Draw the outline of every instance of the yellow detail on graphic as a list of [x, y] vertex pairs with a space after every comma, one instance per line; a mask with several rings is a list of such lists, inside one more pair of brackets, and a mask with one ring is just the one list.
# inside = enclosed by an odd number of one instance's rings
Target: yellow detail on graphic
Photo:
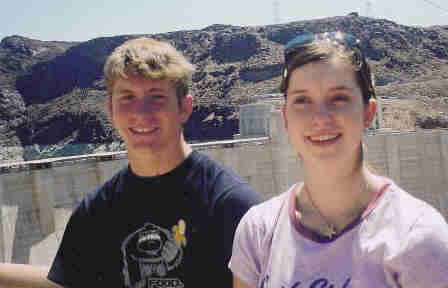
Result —
[[186, 246], [187, 242], [186, 235], [185, 237], [186, 229], [186, 224], [184, 220], [180, 219], [178, 222], [178, 225], [175, 225], [172, 227], [172, 231], [174, 235], [174, 240], [179, 244], [184, 247]]

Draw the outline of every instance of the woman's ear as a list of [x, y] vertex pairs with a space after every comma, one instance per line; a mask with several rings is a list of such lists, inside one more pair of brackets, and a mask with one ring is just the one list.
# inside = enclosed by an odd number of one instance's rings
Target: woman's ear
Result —
[[377, 110], [377, 106], [376, 99], [371, 98], [365, 108], [364, 113], [364, 125], [366, 129], [370, 127], [372, 122], [375, 117]]
[[286, 113], [286, 104], [283, 104], [281, 107], [282, 118], [283, 120], [284, 127], [287, 132], [288, 129], [288, 123]]

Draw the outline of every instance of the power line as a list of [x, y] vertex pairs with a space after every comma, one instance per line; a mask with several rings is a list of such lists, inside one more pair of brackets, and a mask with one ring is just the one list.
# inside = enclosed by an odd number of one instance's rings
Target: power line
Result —
[[442, 7], [436, 3], [433, 2], [429, 0], [422, 0], [425, 2], [447, 13], [448, 13], [448, 9]]

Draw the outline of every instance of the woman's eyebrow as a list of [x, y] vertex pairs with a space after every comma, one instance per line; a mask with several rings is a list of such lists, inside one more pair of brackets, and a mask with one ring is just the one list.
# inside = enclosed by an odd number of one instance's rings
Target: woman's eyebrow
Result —
[[160, 88], [152, 88], [144, 92], [149, 93], [160, 93], [160, 92], [164, 93], [165, 91], [164, 89]]
[[340, 91], [338, 90], [352, 91], [353, 89], [353, 88], [345, 86], [335, 86], [337, 87], [330, 88], [329, 91]]

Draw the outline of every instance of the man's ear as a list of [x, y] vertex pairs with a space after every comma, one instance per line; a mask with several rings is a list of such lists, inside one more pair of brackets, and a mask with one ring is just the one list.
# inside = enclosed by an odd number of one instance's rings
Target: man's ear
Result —
[[370, 99], [368, 104], [366, 105], [364, 113], [364, 125], [366, 129], [370, 127], [375, 116], [377, 111], [377, 106], [376, 99], [372, 99], [374, 98]]
[[188, 94], [183, 98], [181, 108], [181, 119], [183, 124], [185, 124], [187, 122], [193, 111], [193, 107], [194, 101], [193, 96], [189, 94]]
[[106, 106], [106, 108], [109, 120], [114, 127], [113, 114], [113, 109], [111, 96], [108, 96], [108, 97], [105, 102]]

